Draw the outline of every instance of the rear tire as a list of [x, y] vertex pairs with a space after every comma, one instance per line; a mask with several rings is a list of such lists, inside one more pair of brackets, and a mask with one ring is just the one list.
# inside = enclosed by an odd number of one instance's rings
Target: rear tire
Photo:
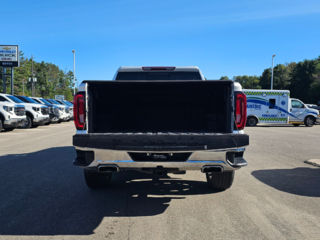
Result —
[[231, 187], [233, 183], [234, 177], [235, 172], [233, 171], [229, 172], [215, 173], [206, 173], [207, 182], [210, 187], [217, 190], [225, 190]]
[[32, 123], [32, 118], [31, 118], [28, 116], [26, 116], [26, 121], [24, 125], [20, 126], [20, 128], [27, 129], [31, 127], [33, 122]]
[[252, 127], [257, 125], [258, 122], [256, 118], [254, 117], [249, 117], [247, 120], [247, 126], [252, 126]]
[[308, 115], [305, 119], [304, 123], [306, 127], [312, 127], [314, 125], [315, 121], [313, 117], [309, 116]]
[[84, 174], [86, 183], [89, 188], [94, 189], [100, 189], [107, 188], [111, 180], [112, 173], [106, 173], [92, 172], [84, 170]]

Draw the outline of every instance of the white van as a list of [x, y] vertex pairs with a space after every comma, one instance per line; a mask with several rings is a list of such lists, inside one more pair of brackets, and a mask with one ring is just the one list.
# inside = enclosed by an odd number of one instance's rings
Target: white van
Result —
[[289, 90], [266, 90], [247, 89], [243, 90], [247, 97], [247, 126], [254, 126], [258, 123], [288, 123], [292, 124], [296, 126], [303, 124], [309, 127], [313, 126], [315, 122], [320, 122], [320, 118], [319, 111], [309, 108], [298, 99], [291, 99]]

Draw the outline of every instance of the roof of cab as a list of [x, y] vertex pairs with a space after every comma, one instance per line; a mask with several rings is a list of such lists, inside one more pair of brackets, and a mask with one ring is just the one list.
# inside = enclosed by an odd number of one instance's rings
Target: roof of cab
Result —
[[[118, 69], [118, 72], [137, 72], [146, 71], [142, 69], [142, 65], [141, 67], [123, 66]], [[173, 70], [159, 70], [162, 71], [185, 71], [194, 72], [198, 72], [200, 71], [198, 67], [196, 66], [189, 66], [185, 67], [175, 67], [175, 69]], [[147, 66], [150, 67], [157, 67], [155, 66]], [[150, 70], [153, 71], [157, 71], [155, 70]]]

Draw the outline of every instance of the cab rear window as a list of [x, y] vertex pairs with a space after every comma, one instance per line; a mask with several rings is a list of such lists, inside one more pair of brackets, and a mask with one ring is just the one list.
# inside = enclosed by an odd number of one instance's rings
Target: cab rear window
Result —
[[118, 72], [116, 79], [117, 80], [202, 80], [199, 72], [157, 72], [153, 71], [151, 72]]

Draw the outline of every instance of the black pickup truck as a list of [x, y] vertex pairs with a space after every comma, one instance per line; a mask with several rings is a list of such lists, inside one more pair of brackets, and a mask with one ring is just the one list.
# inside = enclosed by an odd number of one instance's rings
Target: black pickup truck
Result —
[[77, 131], [73, 138], [73, 143], [77, 155], [72, 164], [83, 168], [87, 185], [91, 188], [105, 188], [109, 183], [113, 172], [134, 170], [152, 173], [159, 175], [170, 173], [182, 174], [189, 170], [197, 170], [205, 173], [209, 186], [215, 189], [224, 190], [232, 186], [234, 175], [234, 171], [248, 165], [243, 157], [245, 148], [249, 143], [249, 136], [245, 134], [243, 130], [246, 123], [246, 97], [242, 90], [241, 85], [232, 81], [206, 81], [198, 67], [120, 67], [115, 75], [113, 81], [83, 81], [79, 88], [79, 92], [74, 96], [74, 120]]

